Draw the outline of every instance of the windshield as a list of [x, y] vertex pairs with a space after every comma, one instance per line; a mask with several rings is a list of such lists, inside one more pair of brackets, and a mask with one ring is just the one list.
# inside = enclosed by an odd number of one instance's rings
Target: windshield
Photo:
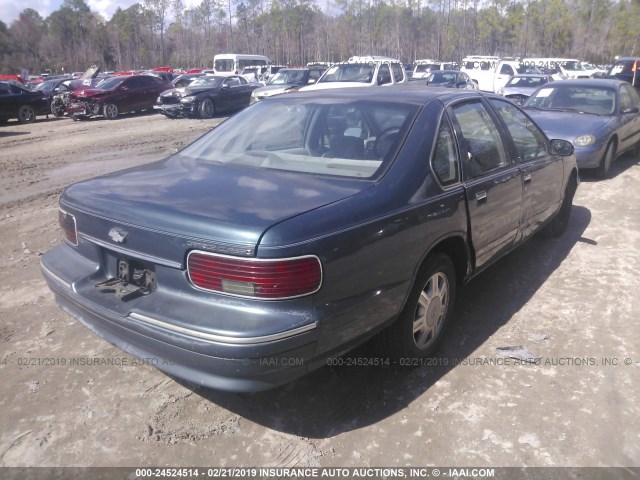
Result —
[[214, 63], [214, 70], [220, 72], [229, 72], [233, 71], [235, 66], [234, 64], [234, 60], [232, 59], [217, 59]]
[[267, 85], [278, 85], [289, 84], [302, 85], [305, 81], [305, 70], [280, 70], [270, 79]]
[[206, 162], [303, 173], [347, 177], [372, 178], [384, 169], [385, 165], [391, 162], [406, 132], [418, 111], [418, 106], [369, 101], [346, 102], [342, 99], [287, 99], [277, 98], [266, 102], [261, 102], [237, 114], [182, 151], [180, 155]]
[[337, 65], [328, 69], [324, 76], [320, 79], [318, 83], [342, 82], [371, 83], [375, 69], [375, 64], [371, 63], [361, 64], [343, 64]]
[[[525, 102], [524, 107], [534, 107], [544, 109], [554, 110], [575, 111], [583, 113], [589, 113], [601, 115], [612, 115], [616, 109], [616, 101], [614, 89], [605, 87], [549, 86], [540, 89]], [[553, 82], [554, 85], [563, 82]]]
[[110, 90], [114, 89], [120, 85], [127, 77], [113, 77], [105, 80], [104, 81], [99, 83], [95, 88], [102, 90]]
[[430, 84], [444, 84], [455, 83], [456, 79], [456, 74], [449, 72], [445, 73], [439, 72], [434, 72], [430, 74], [430, 75], [427, 81]]
[[537, 88], [548, 82], [546, 76], [536, 77], [523, 77], [513, 76], [507, 83], [504, 87], [516, 87], [520, 88], [524, 87], [529, 88]]
[[191, 81], [188, 87], [200, 87], [217, 88], [221, 84], [224, 79], [220, 77], [214, 76], [201, 76]]

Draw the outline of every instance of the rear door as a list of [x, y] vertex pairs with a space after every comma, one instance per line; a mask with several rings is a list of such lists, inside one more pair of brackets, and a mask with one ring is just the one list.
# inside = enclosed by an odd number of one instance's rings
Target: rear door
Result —
[[511, 138], [508, 142], [512, 156], [521, 170], [523, 186], [522, 231], [522, 239], [534, 233], [559, 207], [563, 197], [564, 171], [562, 157], [551, 155], [549, 142], [544, 134], [528, 116], [511, 103], [505, 100], [491, 98], [489, 102], [494, 109], [506, 128], [510, 133]]
[[519, 232], [523, 192], [520, 170], [510, 159], [497, 120], [480, 98], [456, 103], [448, 108], [449, 115], [454, 125], [463, 168], [463, 180], [467, 201], [472, 244], [475, 251], [476, 268], [481, 269], [511, 249]]

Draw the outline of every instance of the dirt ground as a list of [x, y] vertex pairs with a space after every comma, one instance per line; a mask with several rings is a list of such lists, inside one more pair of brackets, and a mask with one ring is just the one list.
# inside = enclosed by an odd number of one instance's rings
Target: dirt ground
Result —
[[[243, 396], [203, 390], [183, 385], [103, 341], [58, 308], [38, 269], [41, 254], [61, 240], [57, 224], [57, 199], [64, 185], [95, 175], [162, 158], [221, 121], [171, 120], [154, 114], [75, 123], [69, 120], [40, 119], [30, 126], [11, 123], [0, 127], [0, 434], [0, 466], [432, 466], [640, 466], [640, 452], [640, 169], [636, 158], [624, 157], [615, 164], [613, 177], [606, 182], [584, 177], [576, 196], [569, 229], [559, 241], [535, 238], [459, 291], [456, 316], [434, 366], [410, 369], [337, 366], [325, 367], [296, 382], [268, 392]], [[537, 364], [520, 364], [497, 354], [496, 347], [521, 346], [542, 358]]]

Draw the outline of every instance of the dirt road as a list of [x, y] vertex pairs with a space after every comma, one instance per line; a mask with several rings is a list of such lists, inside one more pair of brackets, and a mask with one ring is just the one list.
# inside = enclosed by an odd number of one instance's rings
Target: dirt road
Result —
[[[568, 232], [559, 240], [534, 239], [459, 291], [457, 315], [434, 365], [411, 369], [329, 366], [282, 388], [246, 397], [203, 390], [183, 385], [106, 343], [59, 309], [39, 272], [39, 255], [61, 240], [57, 224], [57, 198], [63, 186], [82, 178], [159, 159], [219, 123], [220, 119], [170, 121], [155, 114], [75, 123], [66, 119], [0, 127], [0, 427], [0, 466], [143, 466], [147, 465], [254, 466], [640, 466], [640, 244], [640, 169], [635, 158], [623, 158], [614, 166], [614, 177], [604, 182], [586, 178], [578, 190]], [[538, 364], [520, 364], [497, 354], [496, 347], [520, 346], [542, 357]], [[366, 347], [352, 356], [369, 356]]]

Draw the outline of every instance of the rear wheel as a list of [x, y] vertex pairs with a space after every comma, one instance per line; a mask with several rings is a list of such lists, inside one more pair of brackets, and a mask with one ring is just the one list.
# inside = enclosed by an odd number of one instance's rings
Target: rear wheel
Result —
[[611, 165], [615, 156], [616, 144], [615, 140], [611, 140], [608, 145], [602, 158], [599, 166], [597, 169], [598, 178], [599, 176], [602, 180], [608, 178], [610, 170]]
[[105, 118], [109, 120], [113, 120], [117, 118], [119, 113], [119, 110], [117, 105], [113, 103], [108, 103], [103, 106], [103, 115]]
[[452, 314], [455, 300], [456, 286], [456, 278], [454, 265], [448, 256], [440, 253], [436, 253], [429, 256], [421, 268], [405, 306], [398, 319], [389, 327], [380, 334], [380, 343], [385, 354], [397, 361], [401, 359], [428, 357], [436, 350], [442, 339], [448, 322]]
[[212, 118], [215, 112], [215, 106], [213, 102], [210, 98], [205, 98], [201, 103], [199, 107], [199, 114], [201, 118], [206, 119]]
[[35, 121], [36, 115], [34, 110], [31, 106], [27, 105], [21, 105], [18, 110], [18, 121], [22, 124], [31, 123]]

